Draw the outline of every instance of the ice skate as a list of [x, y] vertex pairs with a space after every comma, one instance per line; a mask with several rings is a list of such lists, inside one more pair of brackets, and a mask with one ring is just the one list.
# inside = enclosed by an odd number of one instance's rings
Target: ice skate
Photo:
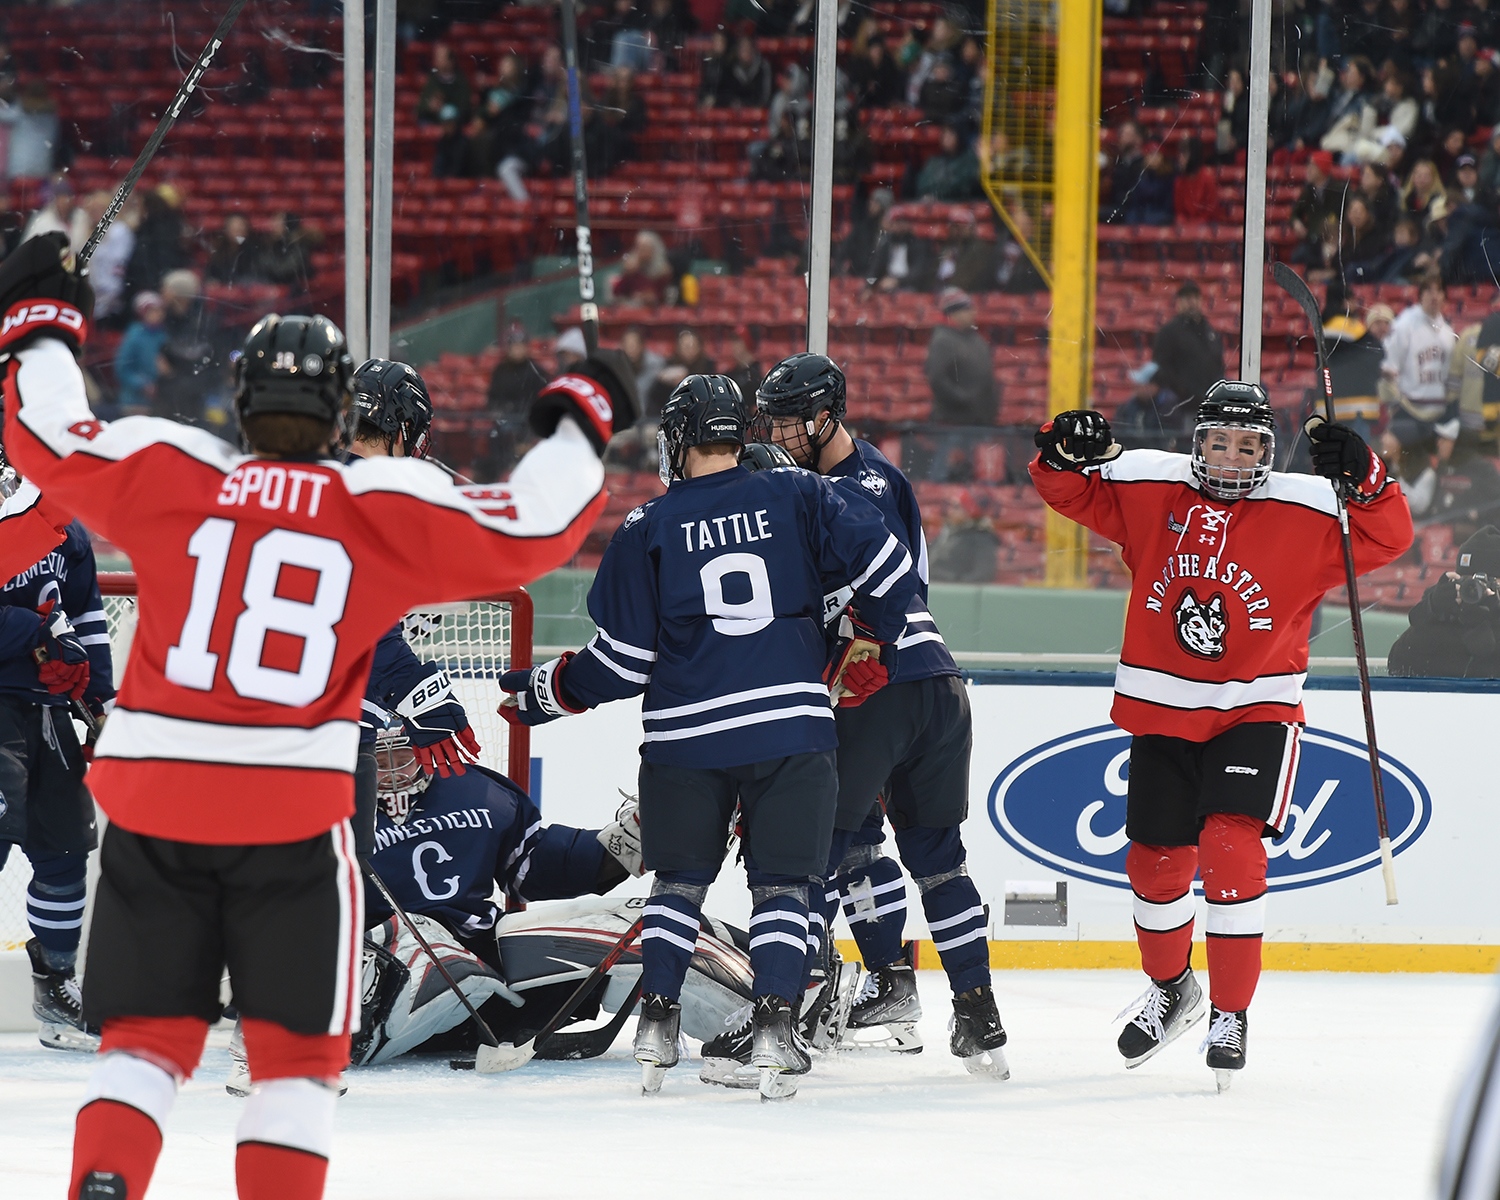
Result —
[[836, 953], [829, 974], [818, 983], [816, 990], [808, 989], [797, 1023], [798, 1030], [804, 1041], [814, 1049], [827, 1051], [840, 1049], [845, 1030], [849, 1023], [854, 1003], [860, 992], [863, 970], [859, 963], [843, 963]]
[[759, 1088], [763, 1102], [788, 1099], [797, 1092], [797, 1077], [810, 1071], [811, 1061], [793, 1024], [791, 1007], [784, 998], [767, 994], [756, 999], [753, 1007], [751, 1065], [759, 1071]]
[[701, 1053], [700, 1079], [704, 1082], [736, 1089], [758, 1089], [760, 1085], [760, 1071], [751, 1064], [754, 1030], [752, 1018], [753, 1006], [747, 1005], [730, 1015], [726, 1022], [731, 1028], [704, 1043]]
[[1151, 985], [1141, 997], [1118, 1015], [1122, 1017], [1133, 1012], [1130, 1021], [1121, 1032], [1117, 1044], [1128, 1068], [1134, 1068], [1149, 1059], [1202, 1018], [1205, 1006], [1203, 993], [1189, 967], [1181, 975], [1170, 981], [1151, 980]]
[[640, 1016], [634, 1040], [634, 1056], [642, 1066], [642, 1095], [653, 1095], [659, 1092], [667, 1071], [679, 1062], [679, 1034], [681, 1006], [658, 992], [642, 996]]
[[1211, 1006], [1211, 1020], [1208, 1032], [1199, 1048], [1200, 1052], [1207, 1050], [1206, 1063], [1214, 1072], [1218, 1092], [1222, 1093], [1228, 1090], [1237, 1072], [1245, 1067], [1248, 1026], [1248, 1011], [1224, 1012]]
[[991, 986], [983, 985], [955, 996], [953, 1000], [953, 1016], [950, 1022], [950, 1051], [961, 1059], [970, 1074], [989, 1077], [1001, 1081], [1009, 1079], [1010, 1071], [1003, 1050], [1008, 1038], [999, 1018]]
[[40, 942], [34, 937], [26, 943], [33, 979], [33, 1013], [39, 1022], [38, 1035], [42, 1045], [49, 1048], [88, 1053], [97, 1052], [100, 1043], [99, 1031], [86, 1026], [82, 1016], [80, 988], [73, 972], [55, 970], [46, 963]]
[[901, 959], [890, 965], [876, 969], [865, 977], [862, 989], [853, 1003], [848, 1023], [849, 1031], [885, 1028], [885, 1036], [873, 1039], [853, 1034], [850, 1044], [863, 1048], [885, 1048], [901, 1053], [919, 1053], [924, 1046], [916, 1025], [922, 1014], [913, 965], [914, 944], [908, 943]]

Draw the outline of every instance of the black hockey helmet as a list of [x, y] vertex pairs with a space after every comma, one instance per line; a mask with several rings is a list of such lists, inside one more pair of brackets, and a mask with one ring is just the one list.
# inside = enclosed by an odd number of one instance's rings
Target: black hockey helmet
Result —
[[[1275, 450], [1275, 415], [1266, 393], [1260, 385], [1236, 380], [1220, 380], [1209, 387], [1199, 406], [1194, 433], [1191, 460], [1193, 474], [1205, 491], [1219, 499], [1232, 500], [1244, 496], [1267, 480], [1274, 464]], [[1224, 431], [1244, 431], [1260, 434], [1260, 451], [1253, 465], [1240, 467], [1208, 463], [1207, 456], [1218, 433], [1221, 442]]]
[[755, 471], [791, 467], [795, 468], [797, 464], [785, 448], [773, 442], [750, 442], [743, 447], [739, 456], [739, 463], [748, 471]]
[[[819, 453], [835, 434], [847, 408], [847, 384], [843, 371], [826, 354], [800, 353], [785, 358], [769, 371], [757, 389], [753, 435], [757, 441], [777, 441], [790, 453], [797, 465], [814, 468]], [[817, 415], [826, 409], [829, 415], [821, 426], [814, 426]], [[801, 429], [791, 423], [778, 418], [801, 418]]]
[[265, 414], [291, 414], [308, 416], [333, 423], [341, 440], [347, 433], [353, 365], [343, 333], [323, 316], [282, 316], [272, 313], [259, 320], [250, 331], [234, 367], [234, 401], [241, 426], [247, 417]]
[[659, 469], [662, 482], [669, 484], [673, 478], [682, 478], [686, 451], [690, 447], [717, 443], [741, 446], [745, 444], [746, 411], [742, 395], [734, 380], [724, 375], [691, 374], [685, 377], [673, 390], [663, 407], [658, 435]]
[[357, 435], [376, 434], [385, 438], [389, 447], [400, 435], [407, 457], [426, 458], [429, 449], [433, 406], [424, 382], [418, 372], [407, 364], [384, 359], [369, 359], [353, 375], [353, 401]]

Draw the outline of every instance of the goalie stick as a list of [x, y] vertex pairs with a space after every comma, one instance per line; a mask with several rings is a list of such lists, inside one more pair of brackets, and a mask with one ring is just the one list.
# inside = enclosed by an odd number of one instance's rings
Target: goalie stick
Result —
[[573, 173], [581, 321], [587, 353], [591, 358], [598, 349], [598, 306], [596, 300], [588, 206], [586, 160], [583, 137], [578, 59], [578, 45], [575, 0], [560, 0], [569, 111], [572, 169]]
[[87, 267], [104, 236], [122, 209], [140, 178], [214, 57], [245, 4], [247, 0], [234, 0], [209, 41], [181, 83], [154, 131], [129, 172], [118, 188], [89, 238], [76, 257], [76, 270], [79, 275], [87, 275]]
[[[1346, 499], [1341, 487], [1334, 487], [1341, 533], [1352, 634], [1358, 673], [1378, 830], [1380, 854], [1387, 906], [1398, 903], [1372, 702], [1372, 695]], [[1322, 319], [1316, 300], [1306, 282], [1284, 262], [1279, 261], [1273, 264], [1273, 277], [1276, 283], [1297, 302], [1307, 316], [1312, 330], [1326, 418], [1332, 424], [1335, 420], [1335, 410]]]

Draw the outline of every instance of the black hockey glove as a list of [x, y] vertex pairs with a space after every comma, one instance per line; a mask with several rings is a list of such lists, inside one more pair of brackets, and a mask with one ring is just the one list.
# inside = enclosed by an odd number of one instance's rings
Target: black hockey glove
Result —
[[1349, 499], [1364, 502], [1374, 499], [1383, 489], [1388, 479], [1385, 464], [1353, 429], [1341, 424], [1328, 422], [1323, 416], [1315, 414], [1305, 422], [1304, 430], [1309, 439], [1314, 472], [1334, 482]]
[[1039, 448], [1041, 461], [1055, 469], [1075, 471], [1109, 462], [1118, 457], [1124, 450], [1113, 438], [1108, 421], [1102, 414], [1091, 410], [1073, 410], [1056, 415], [1040, 427], [1034, 436], [1034, 443]]
[[532, 403], [528, 416], [530, 427], [540, 437], [550, 437], [562, 416], [573, 416], [601, 457], [612, 435], [632, 427], [638, 416], [635, 375], [616, 359], [617, 351], [599, 351], [596, 355], [576, 365], [549, 383]]
[[543, 724], [565, 715], [575, 715], [586, 710], [586, 706], [573, 704], [562, 686], [565, 665], [576, 655], [572, 651], [538, 666], [506, 672], [500, 676], [499, 685], [502, 691], [513, 693], [513, 699], [503, 700], [497, 712], [510, 723], [531, 726]]
[[91, 283], [63, 267], [69, 244], [66, 236], [57, 231], [24, 241], [0, 263], [0, 353], [18, 351], [43, 335], [59, 338], [76, 352], [86, 338], [95, 303]]

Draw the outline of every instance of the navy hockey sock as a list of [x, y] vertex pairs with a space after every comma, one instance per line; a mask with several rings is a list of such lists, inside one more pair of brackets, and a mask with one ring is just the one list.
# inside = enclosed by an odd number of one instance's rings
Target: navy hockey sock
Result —
[[[700, 926], [701, 906], [688, 896], [665, 892], [652, 895], [644, 911], [640, 940], [643, 969], [642, 990], [645, 994], [658, 993], [674, 1001], [678, 998], [690, 964]], [[662, 883], [658, 873], [658, 887]]]
[[906, 889], [900, 866], [892, 859], [880, 857], [869, 863], [839, 876], [833, 882], [843, 898], [843, 908], [867, 971], [890, 965], [901, 958], [906, 909]]
[[754, 903], [750, 923], [750, 959], [754, 975], [753, 996], [776, 995], [790, 1002], [796, 1003], [802, 987], [806, 962], [809, 925], [806, 878], [765, 874], [746, 860], [747, 874]]
[[832, 882], [832, 878], [855, 836], [857, 831], [835, 829], [832, 836], [829, 860], [823, 878], [813, 877], [808, 881], [808, 920], [807, 952], [802, 981], [803, 990], [811, 986], [813, 969], [828, 962], [832, 926], [838, 910], [838, 890]]
[[82, 853], [51, 856], [38, 855], [32, 862], [33, 876], [27, 891], [27, 921], [43, 950], [43, 957], [49, 967], [59, 971], [72, 970], [80, 943], [86, 896], [87, 855]]
[[966, 853], [958, 828], [932, 829], [916, 827], [895, 832], [902, 859], [920, 890], [929, 929], [955, 996], [990, 982], [986, 911], [976, 888], [966, 871]]

